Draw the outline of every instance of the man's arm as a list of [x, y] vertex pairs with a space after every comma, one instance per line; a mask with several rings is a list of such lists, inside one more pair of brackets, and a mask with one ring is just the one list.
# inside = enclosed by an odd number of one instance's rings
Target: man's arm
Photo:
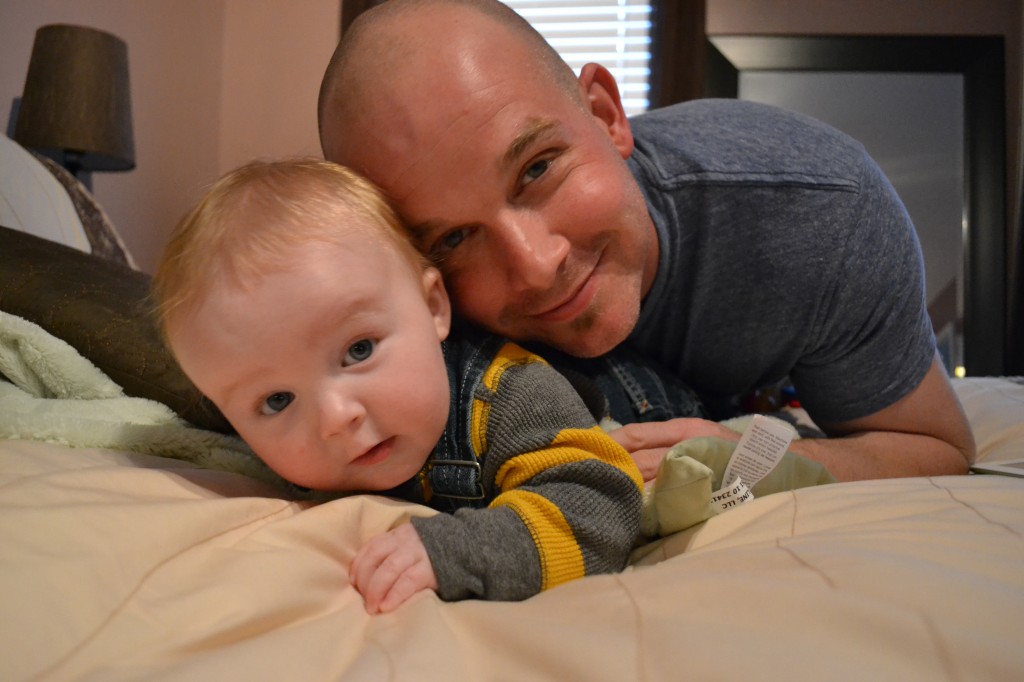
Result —
[[817, 425], [832, 437], [825, 439], [807, 439], [793, 442], [791, 450], [824, 464], [838, 480], [956, 474], [965, 474], [976, 455], [973, 434], [940, 360], [936, 357], [921, 383], [907, 395], [892, 405], [866, 417], [842, 423]]
[[[975, 457], [975, 444], [969, 424], [940, 361], [936, 357], [921, 383], [907, 395], [892, 405], [866, 417], [842, 423], [818, 424], [830, 437], [826, 439], [806, 439], [794, 441], [790, 450], [821, 463], [839, 480], [851, 480], [932, 475], [965, 474]], [[681, 440], [711, 435], [738, 441], [740, 435], [717, 423], [696, 419], [678, 419], [664, 422], [631, 424], [611, 432], [612, 437], [634, 456], [646, 482], [653, 478], [667, 450]]]

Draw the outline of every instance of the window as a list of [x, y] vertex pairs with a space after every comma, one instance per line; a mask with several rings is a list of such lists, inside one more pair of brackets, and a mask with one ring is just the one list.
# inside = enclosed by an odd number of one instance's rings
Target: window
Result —
[[567, 0], [560, 2], [552, 0], [502, 0], [530, 22], [548, 41], [574, 70], [578, 74], [585, 63], [597, 62], [608, 68], [616, 79], [627, 115], [633, 115], [645, 111], [649, 104], [649, 92], [651, 32], [651, 6], [649, 1], [633, 0]]

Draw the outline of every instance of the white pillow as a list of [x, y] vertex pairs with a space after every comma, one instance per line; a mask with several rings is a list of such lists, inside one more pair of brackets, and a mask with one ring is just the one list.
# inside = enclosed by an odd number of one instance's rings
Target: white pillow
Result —
[[977, 449], [977, 461], [995, 462], [1024, 457], [1024, 378], [1000, 377], [969, 377], [953, 380], [952, 384], [963, 406], [974, 433]]
[[0, 225], [28, 233], [90, 253], [91, 248], [88, 238], [72, 202], [65, 189], [44, 165], [16, 142], [4, 135], [0, 139]]

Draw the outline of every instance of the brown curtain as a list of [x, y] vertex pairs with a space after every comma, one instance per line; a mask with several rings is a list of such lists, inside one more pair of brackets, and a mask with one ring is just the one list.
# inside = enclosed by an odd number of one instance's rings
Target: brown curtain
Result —
[[652, 0], [650, 103], [651, 109], [706, 96], [706, 85], [705, 81], [707, 40], [705, 32], [706, 0]]

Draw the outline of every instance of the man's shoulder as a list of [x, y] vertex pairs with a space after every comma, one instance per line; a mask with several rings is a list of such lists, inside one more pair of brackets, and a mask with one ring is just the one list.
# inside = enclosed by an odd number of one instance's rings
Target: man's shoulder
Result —
[[862, 145], [842, 132], [816, 119], [769, 105], [739, 100], [707, 99], [687, 102], [649, 111], [630, 120], [636, 146], [632, 161], [656, 182], [701, 183], [794, 183], [855, 188], [864, 164], [865, 154]]

